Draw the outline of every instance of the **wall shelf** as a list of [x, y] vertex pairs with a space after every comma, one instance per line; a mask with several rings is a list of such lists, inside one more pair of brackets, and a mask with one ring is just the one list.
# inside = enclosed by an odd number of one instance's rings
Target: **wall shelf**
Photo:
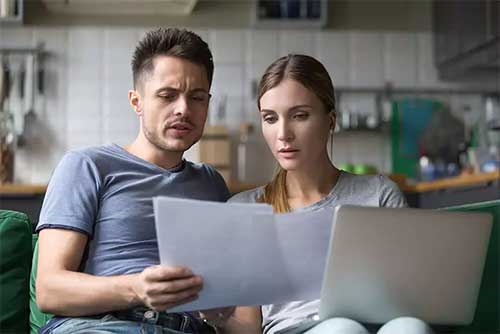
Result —
[[327, 22], [328, 10], [328, 0], [255, 0], [252, 10], [252, 19], [253, 27], [259, 29], [296, 29], [321, 28], [325, 26]]

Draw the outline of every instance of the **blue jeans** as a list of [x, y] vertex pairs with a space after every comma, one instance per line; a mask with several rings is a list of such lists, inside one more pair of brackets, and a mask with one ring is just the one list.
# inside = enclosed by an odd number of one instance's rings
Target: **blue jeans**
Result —
[[198, 330], [181, 326], [178, 330], [169, 328], [156, 324], [154, 320], [150, 322], [147, 318], [143, 322], [137, 321], [123, 320], [119, 319], [112, 314], [108, 314], [100, 318], [92, 318], [88, 317], [74, 318], [69, 318], [48, 332], [48, 333], [53, 334], [111, 334], [177, 334], [192, 333], [196, 334], [215, 333], [211, 328], [206, 327]]

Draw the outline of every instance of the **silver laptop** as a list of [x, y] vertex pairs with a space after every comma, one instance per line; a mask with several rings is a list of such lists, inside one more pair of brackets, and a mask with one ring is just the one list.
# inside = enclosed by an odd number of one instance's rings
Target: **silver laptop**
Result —
[[399, 316], [414, 316], [431, 324], [464, 325], [472, 322], [476, 306], [492, 224], [492, 216], [484, 213], [469, 213], [414, 209], [399, 209], [341, 206], [336, 209], [322, 289], [319, 316], [320, 320], [333, 317], [347, 317], [363, 323], [381, 324]]

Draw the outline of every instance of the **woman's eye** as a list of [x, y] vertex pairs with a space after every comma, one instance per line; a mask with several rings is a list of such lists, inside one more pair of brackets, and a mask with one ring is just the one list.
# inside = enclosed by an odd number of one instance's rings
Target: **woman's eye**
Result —
[[295, 119], [302, 120], [307, 119], [308, 115], [309, 114], [303, 113], [298, 113], [300, 114], [295, 114], [294, 117]]
[[263, 119], [264, 122], [269, 123], [273, 123], [278, 119], [274, 116], [264, 116]]

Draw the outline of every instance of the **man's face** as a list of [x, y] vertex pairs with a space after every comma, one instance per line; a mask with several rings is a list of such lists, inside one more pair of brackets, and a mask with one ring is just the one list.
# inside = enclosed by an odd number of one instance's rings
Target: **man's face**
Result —
[[141, 118], [141, 130], [148, 141], [161, 150], [173, 152], [184, 152], [200, 139], [202, 134], [207, 115], [209, 100], [209, 84], [205, 68], [201, 66], [180, 58], [167, 56], [157, 56], [153, 61], [155, 70], [151, 73], [145, 73], [138, 85], [139, 96], [135, 107], [136, 111]]

